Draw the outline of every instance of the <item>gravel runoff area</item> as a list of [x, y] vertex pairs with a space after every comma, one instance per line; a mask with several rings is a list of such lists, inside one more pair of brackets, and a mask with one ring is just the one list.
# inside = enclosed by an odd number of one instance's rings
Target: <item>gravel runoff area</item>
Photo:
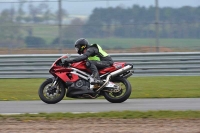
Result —
[[200, 119], [120, 119], [98, 118], [83, 118], [81, 119], [77, 119], [55, 120], [26, 120], [20, 121], [9, 119], [4, 120], [0, 120], [0, 133], [200, 133]]

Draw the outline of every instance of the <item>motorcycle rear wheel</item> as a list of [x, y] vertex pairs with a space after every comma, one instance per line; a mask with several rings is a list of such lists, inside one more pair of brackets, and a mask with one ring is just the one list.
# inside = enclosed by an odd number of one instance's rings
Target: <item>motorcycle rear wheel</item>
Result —
[[54, 104], [59, 102], [64, 98], [66, 91], [66, 90], [62, 83], [58, 81], [58, 83], [57, 87], [49, 91], [50, 88], [53, 81], [53, 80], [54, 79], [50, 78], [48, 79], [42, 83], [38, 91], [38, 94], [41, 100], [46, 103], [49, 104]]
[[118, 78], [113, 79], [112, 82], [113, 82], [120, 85], [121, 89], [121, 91], [119, 92], [106, 92], [105, 90], [104, 95], [105, 99], [112, 103], [121, 103], [125, 101], [130, 97], [132, 89], [130, 82], [125, 78], [118, 77]]

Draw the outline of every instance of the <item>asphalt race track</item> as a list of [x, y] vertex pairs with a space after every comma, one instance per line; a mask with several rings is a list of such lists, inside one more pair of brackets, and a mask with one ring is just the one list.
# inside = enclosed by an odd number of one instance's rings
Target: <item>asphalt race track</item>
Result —
[[137, 111], [146, 111], [150, 110], [154, 111], [159, 110], [171, 110], [175, 111], [182, 110], [180, 111], [191, 110], [200, 110], [200, 98], [168, 98], [166, 99], [130, 99], [126, 101], [123, 103], [109, 103], [108, 101], [104, 100], [64, 100], [56, 104], [47, 104], [41, 101], [0, 101], [0, 114], [10, 114], [31, 113], [39, 113], [44, 112], [48, 113], [63, 112], [61, 113], [68, 112], [76, 113], [87, 112], [94, 112], [115, 111], [122, 111], [126, 110]]

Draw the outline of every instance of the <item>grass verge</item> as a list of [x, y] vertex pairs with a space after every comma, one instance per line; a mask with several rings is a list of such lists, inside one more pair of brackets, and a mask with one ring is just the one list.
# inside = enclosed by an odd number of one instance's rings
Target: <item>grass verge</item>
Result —
[[57, 120], [75, 118], [108, 118], [127, 119], [131, 119], [146, 118], [165, 119], [165, 118], [169, 119], [199, 119], [200, 117], [200, 111], [149, 111], [145, 112], [133, 111], [124, 111], [120, 112], [112, 111], [110, 112], [91, 113], [72, 114], [74, 113], [50, 113], [30, 114], [12, 115], [0, 115], [0, 120], [2, 120], [10, 118], [17, 120]]
[[[191, 76], [183, 77], [175, 76], [173, 77], [132, 77], [128, 79], [131, 83], [132, 87], [132, 93], [130, 97], [131, 98], [200, 98], [200, 77], [198, 76]], [[1, 91], [0, 95], [0, 99], [1, 101], [32, 100], [39, 100], [38, 93], [38, 89], [40, 85], [45, 79], [0, 79]]]

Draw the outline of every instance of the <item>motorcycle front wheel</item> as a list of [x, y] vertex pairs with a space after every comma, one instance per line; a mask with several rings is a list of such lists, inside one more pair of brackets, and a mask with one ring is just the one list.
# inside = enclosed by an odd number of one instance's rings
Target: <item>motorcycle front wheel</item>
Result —
[[53, 86], [52, 87], [53, 83], [52, 84], [53, 80], [54, 79], [50, 78], [48, 79], [42, 83], [38, 91], [38, 94], [41, 100], [46, 103], [49, 104], [54, 104], [59, 102], [64, 98], [66, 91], [66, 90], [63, 84], [62, 83], [62, 82], [57, 81], [57, 83]]
[[125, 101], [130, 97], [132, 89], [130, 82], [125, 78], [124, 78], [119, 77], [114, 79], [110, 82], [116, 83], [115, 84], [120, 87], [120, 91], [118, 92], [111, 92], [105, 91], [104, 94], [105, 99], [112, 103], [121, 103]]

